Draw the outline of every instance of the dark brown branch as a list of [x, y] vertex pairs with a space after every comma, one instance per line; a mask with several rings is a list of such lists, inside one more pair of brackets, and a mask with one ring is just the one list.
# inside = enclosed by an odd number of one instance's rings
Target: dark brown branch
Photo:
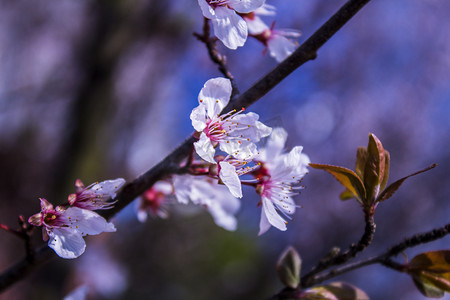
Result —
[[394, 261], [391, 258], [397, 255], [405, 250], [422, 244], [431, 242], [442, 238], [450, 233], [450, 224], [443, 226], [443, 227], [419, 234], [414, 235], [411, 237], [407, 238], [402, 242], [389, 248], [387, 251], [377, 256], [366, 259], [339, 267], [331, 270], [321, 275], [317, 276], [306, 285], [302, 287], [310, 287], [337, 276], [362, 267], [378, 263], [395, 270], [402, 272], [405, 270], [405, 266]]
[[210, 58], [214, 63], [218, 65], [219, 71], [227, 78], [231, 81], [233, 90], [232, 91], [232, 95], [234, 96], [239, 94], [239, 91], [233, 77], [226, 64], [226, 57], [219, 53], [216, 47], [217, 37], [210, 37], [210, 24], [208, 19], [204, 17], [203, 34], [194, 33], [194, 36], [205, 44]]
[[346, 252], [333, 256], [326, 257], [319, 262], [311, 271], [302, 277], [301, 281], [303, 286], [311, 286], [311, 282], [313, 282], [316, 274], [333, 266], [342, 264], [346, 262], [350, 259], [355, 257], [359, 253], [363, 251], [372, 242], [375, 231], [376, 226], [373, 219], [373, 215], [366, 215], [365, 220], [365, 230], [363, 235], [357, 244], [352, 244]]
[[[244, 93], [234, 98], [230, 103], [223, 111], [227, 112], [233, 109], [239, 109], [243, 107], [247, 107], [257, 101], [296, 69], [306, 62], [315, 58], [319, 49], [326, 42], [346, 23], [370, 0], [350, 0], [322, 26], [289, 57], [262, 78]], [[115, 207], [109, 211], [105, 211], [102, 215], [108, 219], [112, 217], [119, 211], [129, 204], [138, 196], [153, 185], [157, 181], [175, 172], [179, 167], [180, 162], [188, 156], [192, 148], [194, 138], [190, 137], [156, 166], [130, 183], [126, 185], [116, 197], [117, 203]], [[0, 275], [0, 291], [4, 290], [14, 283], [23, 278], [35, 267], [45, 262], [50, 258], [56, 256], [52, 250], [45, 245], [34, 253], [36, 253], [33, 264], [24, 259], [13, 266]]]
[[228, 106], [223, 110], [226, 112], [243, 107], [248, 107], [266, 94], [291, 73], [305, 63], [316, 58], [318, 50], [344, 25], [361, 9], [371, 0], [349, 0], [325, 23], [312, 35], [291, 55], [278, 65], [270, 72], [263, 77], [245, 92], [238, 97], [236, 101], [230, 102]]

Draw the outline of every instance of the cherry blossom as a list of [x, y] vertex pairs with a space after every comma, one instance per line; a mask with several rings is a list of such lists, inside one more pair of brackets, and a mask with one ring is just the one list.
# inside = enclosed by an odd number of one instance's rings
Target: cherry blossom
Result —
[[140, 222], [146, 222], [148, 215], [152, 216], [156, 216], [164, 219], [168, 217], [168, 212], [165, 207], [169, 198], [173, 192], [173, 188], [170, 182], [163, 181], [158, 181], [149, 189], [144, 192], [138, 199], [136, 206], [137, 213], [137, 217]]
[[211, 19], [213, 26], [215, 35], [222, 41], [225, 46], [231, 49], [235, 49], [238, 47], [243, 46], [247, 38], [248, 32], [247, 24], [244, 20], [238, 13], [246, 14], [256, 10], [264, 4], [265, 0], [197, 0], [205, 18]]
[[264, 44], [269, 52], [270, 56], [274, 58], [278, 62], [282, 61], [294, 52], [297, 47], [297, 43], [291, 39], [300, 37], [301, 35], [300, 31], [290, 29], [278, 30], [273, 29], [273, 25], [272, 27], [266, 29], [260, 33], [252, 35], [257, 39]]
[[40, 199], [41, 205], [41, 212], [34, 215], [29, 218], [28, 222], [35, 226], [43, 226], [43, 236], [44, 240], [48, 240], [48, 246], [54, 250], [59, 257], [70, 259], [75, 258], [84, 253], [86, 246], [83, 236], [90, 235], [96, 235], [105, 232], [115, 232], [116, 228], [112, 223], [108, 223], [105, 219], [93, 211], [74, 207], [65, 208], [60, 206], [54, 207], [45, 199]]
[[248, 27], [248, 33], [252, 35], [256, 35], [261, 33], [265, 30], [270, 28], [269, 27], [260, 17], [261, 16], [273, 16], [277, 13], [275, 12], [276, 8], [274, 6], [266, 4], [265, 4], [254, 11], [246, 14], [240, 14], [246, 22]]
[[219, 145], [221, 150], [229, 154], [233, 154], [238, 150], [244, 155], [248, 155], [252, 153], [242, 153], [246, 149], [250, 149], [248, 146], [257, 142], [263, 137], [269, 136], [271, 128], [258, 121], [259, 116], [251, 112], [243, 115], [244, 108], [238, 112], [235, 110], [223, 115], [219, 115], [223, 109], [228, 103], [230, 99], [232, 88], [230, 80], [225, 78], [215, 78], [207, 81], [198, 96], [199, 104], [192, 112], [190, 116], [194, 128], [199, 134], [199, 140], [193, 144], [197, 153], [202, 159], [211, 163], [215, 163], [214, 157], [215, 153], [215, 148]]
[[228, 190], [224, 185], [217, 184], [212, 178], [204, 176], [181, 175], [177, 175], [172, 178], [176, 197], [179, 203], [188, 204], [189, 200], [196, 205], [200, 205], [206, 208], [212, 216], [217, 225], [227, 230], [232, 231], [236, 230], [237, 226], [237, 221], [234, 215], [240, 208], [240, 201], [231, 195]]
[[299, 186], [300, 181], [307, 172], [307, 167], [310, 161], [307, 155], [303, 154], [301, 146], [296, 146], [288, 153], [282, 153], [287, 136], [286, 130], [280, 128], [275, 128], [268, 140], [266, 147], [260, 150], [259, 155], [254, 159], [261, 163], [261, 167], [252, 173], [258, 180], [257, 191], [261, 196], [261, 200], [262, 210], [261, 214], [259, 235], [265, 233], [272, 225], [280, 230], [285, 231], [287, 222], [280, 214], [289, 219], [297, 207], [292, 197], [298, 194], [298, 190], [303, 188]]
[[106, 209], [110, 209], [115, 203], [115, 201], [110, 201], [115, 197], [116, 193], [122, 186], [126, 181], [122, 178], [112, 180], [108, 180], [101, 182], [97, 182], [85, 187], [83, 183], [79, 178], [75, 181], [76, 193], [68, 195], [68, 200], [70, 205], [81, 208], [91, 210]]
[[[256, 145], [253, 144], [246, 147], [249, 148], [244, 151], [237, 150], [233, 155], [229, 155], [222, 159], [218, 159], [218, 175], [220, 179], [227, 187], [233, 196], [240, 198], [242, 198], [242, 192], [240, 176], [244, 175], [253, 171], [259, 167], [260, 163], [254, 163], [252, 158], [257, 154]], [[245, 153], [245, 156], [244, 156], [240, 153]]]

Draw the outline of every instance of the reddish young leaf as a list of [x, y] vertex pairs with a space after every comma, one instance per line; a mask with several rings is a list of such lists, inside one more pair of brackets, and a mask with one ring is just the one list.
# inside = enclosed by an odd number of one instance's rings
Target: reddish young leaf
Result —
[[369, 141], [367, 149], [367, 155], [366, 164], [364, 168], [364, 186], [366, 190], [366, 199], [370, 205], [374, 201], [378, 194], [380, 190], [380, 185], [384, 177], [385, 161], [384, 149], [380, 141], [374, 134], [370, 133], [369, 136]]
[[380, 187], [380, 191], [383, 191], [385, 188], [387, 184], [389, 175], [390, 163], [390, 156], [389, 152], [385, 150], [384, 153], [385, 162], [384, 173], [382, 181]]
[[368, 155], [368, 151], [366, 147], [358, 147], [357, 151], [357, 155], [355, 169], [356, 174], [360, 177], [361, 180], [364, 180], [364, 174], [365, 166], [367, 161]]
[[376, 200], [376, 202], [380, 202], [384, 201], [388, 199], [395, 193], [405, 180], [411, 177], [427, 171], [437, 166], [437, 164], [434, 164], [424, 169], [409, 175], [398, 180], [391, 184], [381, 193], [379, 195]]

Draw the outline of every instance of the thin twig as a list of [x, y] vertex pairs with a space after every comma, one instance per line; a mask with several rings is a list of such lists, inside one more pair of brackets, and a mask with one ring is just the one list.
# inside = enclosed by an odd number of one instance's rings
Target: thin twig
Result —
[[216, 43], [218, 39], [210, 36], [210, 26], [209, 19], [204, 18], [203, 30], [202, 34], [194, 33], [194, 36], [205, 44], [210, 58], [214, 63], [218, 65], [219, 71], [227, 78], [231, 81], [232, 87], [232, 95], [233, 97], [240, 94], [233, 76], [229, 70], [226, 64], [226, 57], [220, 54], [216, 47]]
[[[262, 78], [244, 93], [235, 97], [223, 111], [227, 112], [233, 109], [238, 109], [245, 108], [257, 101], [277, 85], [281, 81], [306, 62], [315, 58], [319, 49], [370, 0], [350, 0], [322, 26], [289, 57]], [[115, 199], [119, 201], [112, 210], [103, 211], [102, 215], [107, 219], [111, 218], [157, 181], [162, 179], [177, 171], [174, 166], [178, 165], [189, 155], [195, 138], [191, 136], [157, 165], [124, 187], [117, 195]], [[3, 291], [16, 282], [22, 279], [35, 267], [45, 262], [50, 258], [56, 256], [52, 250], [45, 245], [35, 252], [35, 260], [31, 263], [25, 258], [8, 269], [0, 275], [0, 291]]]
[[317, 276], [306, 285], [303, 285], [304, 288], [319, 284], [324, 281], [365, 266], [378, 263], [395, 270], [402, 272], [405, 270], [405, 266], [394, 261], [391, 258], [397, 255], [405, 250], [422, 244], [431, 242], [442, 238], [450, 233], [450, 223], [444, 226], [427, 232], [414, 235], [406, 239], [400, 243], [393, 246], [383, 253], [379, 255], [353, 263], [348, 264], [338, 268], [333, 269], [323, 274]]
[[346, 252], [333, 256], [326, 257], [319, 262], [311, 271], [302, 277], [301, 281], [303, 286], [311, 286], [310, 282], [314, 281], [315, 275], [333, 266], [342, 264], [346, 262], [350, 259], [355, 257], [359, 253], [363, 251], [372, 242], [375, 231], [376, 226], [373, 219], [372, 215], [367, 214], [365, 218], [365, 224], [366, 222], [364, 233], [361, 238], [357, 244], [352, 244]]

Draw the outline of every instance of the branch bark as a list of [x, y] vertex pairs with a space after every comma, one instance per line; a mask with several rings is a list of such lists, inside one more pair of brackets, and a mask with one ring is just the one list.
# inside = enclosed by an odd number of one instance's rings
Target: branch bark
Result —
[[[236, 109], [246, 108], [257, 101], [272, 89], [280, 82], [298, 68], [308, 61], [316, 58], [318, 50], [344, 25], [363, 7], [371, 0], [349, 0], [325, 23], [312, 35], [289, 57], [264, 76], [244, 93], [235, 97], [223, 111], [226, 112]], [[188, 157], [195, 139], [189, 136], [184, 142], [157, 165], [124, 187], [118, 194], [116, 198], [117, 202], [116, 206], [112, 209], [101, 213], [105, 218], [109, 219], [130, 203], [147, 189], [151, 187], [155, 182], [176, 172], [181, 162]], [[14, 265], [0, 275], [0, 293], [16, 282], [24, 278], [31, 270], [47, 261], [51, 258], [56, 256], [52, 250], [45, 245], [35, 252], [36, 254], [32, 263], [24, 259]]]
[[395, 262], [391, 258], [408, 249], [422, 244], [431, 242], [442, 238], [450, 233], [450, 223], [440, 228], [434, 229], [430, 231], [414, 235], [391, 247], [385, 252], [379, 255], [333, 269], [324, 274], [315, 277], [314, 280], [310, 281], [308, 285], [302, 287], [310, 287], [337, 276], [362, 267], [373, 264], [378, 263], [390, 268], [401, 272], [404, 268], [402, 264]]
[[366, 215], [365, 220], [365, 229], [364, 233], [357, 244], [352, 244], [347, 251], [341, 254], [325, 258], [318, 263], [310, 272], [303, 276], [301, 280], [303, 287], [307, 286], [311, 286], [311, 282], [315, 282], [315, 275], [335, 265], [342, 264], [353, 258], [359, 253], [368, 247], [372, 241], [375, 231], [376, 226], [372, 215]]

